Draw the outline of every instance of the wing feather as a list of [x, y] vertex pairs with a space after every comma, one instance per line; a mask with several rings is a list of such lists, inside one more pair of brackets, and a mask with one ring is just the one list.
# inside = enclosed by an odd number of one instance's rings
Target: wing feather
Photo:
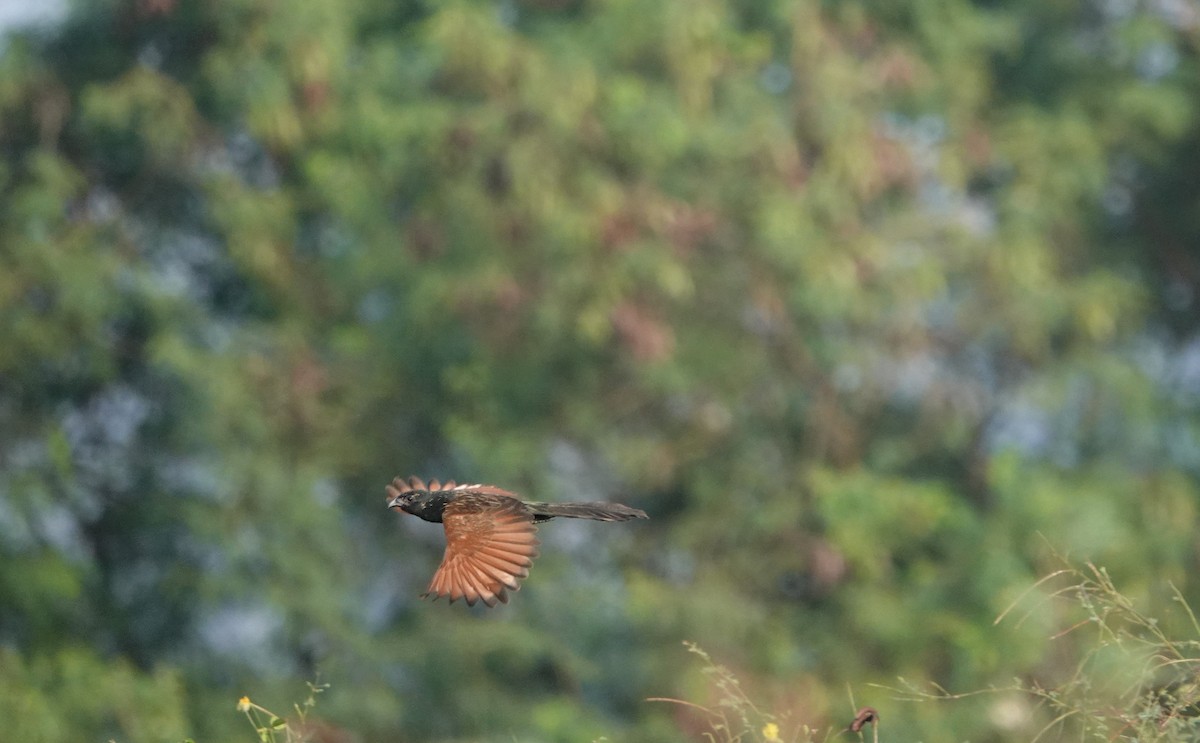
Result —
[[[532, 516], [517, 499], [495, 492], [499, 488], [490, 488], [488, 492], [465, 491], [446, 505], [442, 516], [447, 545], [443, 560], [430, 583], [425, 596], [447, 596], [451, 603], [462, 597], [470, 606], [479, 600], [489, 607], [508, 601], [507, 590], [519, 590], [521, 580], [527, 576], [537, 551], [538, 542]], [[450, 486], [460, 491], [477, 486]]]

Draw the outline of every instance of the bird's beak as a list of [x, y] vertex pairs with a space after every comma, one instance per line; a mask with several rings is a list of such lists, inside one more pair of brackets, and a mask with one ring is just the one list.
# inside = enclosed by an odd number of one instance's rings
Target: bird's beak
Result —
[[402, 509], [402, 500], [401, 496], [397, 495], [389, 500], [387, 504], [387, 508], [392, 509]]

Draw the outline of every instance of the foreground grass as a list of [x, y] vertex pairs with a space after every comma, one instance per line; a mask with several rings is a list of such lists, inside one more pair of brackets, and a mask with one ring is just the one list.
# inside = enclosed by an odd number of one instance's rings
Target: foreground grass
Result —
[[245, 714], [261, 743], [307, 743], [312, 739], [314, 731], [309, 719], [310, 714], [317, 704], [317, 696], [329, 688], [329, 684], [322, 684], [317, 681], [307, 682], [309, 694], [303, 702], [293, 704], [294, 717], [287, 719], [276, 713], [251, 701], [250, 697], [244, 696], [237, 702], [237, 710]]
[[[935, 685], [915, 685], [900, 681], [899, 687], [874, 687], [893, 699], [912, 704], [949, 704], [984, 695], [1023, 699], [1032, 725], [1021, 740], [1136, 741], [1140, 743], [1180, 743], [1200, 740], [1200, 622], [1177, 588], [1170, 586], [1186, 637], [1171, 636], [1159, 620], [1148, 615], [1118, 589], [1106, 569], [1088, 563], [1081, 567], [1067, 566], [1037, 581], [994, 621], [1022, 623], [1046, 602], [1065, 602], [1063, 616], [1075, 615], [1051, 640], [1075, 639], [1080, 660], [1065, 676], [1052, 682], [1030, 676], [1006, 685], [956, 693]], [[814, 726], [793, 719], [788, 711], [766, 710], [745, 691], [736, 675], [694, 643], [683, 643], [699, 660], [701, 672], [709, 677], [716, 701], [705, 705], [692, 700], [667, 697], [648, 698], [649, 703], [677, 705], [692, 710], [707, 728], [697, 734], [706, 743], [821, 743], [835, 739], [880, 740], [879, 715], [870, 707], [861, 708], [847, 726]], [[323, 726], [310, 715], [328, 685], [310, 681], [308, 696], [285, 717], [242, 697], [237, 704], [260, 743], [305, 743], [317, 739]], [[995, 739], [1013, 738], [1013, 731], [996, 730]]]
[[[913, 704], [932, 703], [950, 704], [983, 695], [996, 695], [999, 700], [1024, 699], [1020, 709], [1031, 725], [1021, 731], [995, 730], [995, 737], [1027, 740], [1134, 741], [1141, 743], [1176, 743], [1200, 741], [1200, 622], [1176, 586], [1170, 585], [1172, 599], [1181, 615], [1184, 637], [1173, 636], [1163, 629], [1163, 623], [1142, 611], [1133, 600], [1121, 592], [1105, 569], [1088, 562], [1079, 568], [1068, 564], [1034, 584], [994, 621], [1021, 623], [1046, 602], [1065, 603], [1060, 614], [1073, 619], [1048, 639], [1053, 642], [1075, 640], [1079, 649], [1077, 664], [1054, 682], [1031, 676], [1006, 685], [955, 693], [936, 685], [915, 685], [901, 681], [899, 687], [874, 687], [897, 700]], [[684, 699], [653, 698], [648, 701], [680, 705], [699, 712], [710, 728], [701, 734], [706, 743], [813, 743], [847, 735], [865, 736], [868, 724], [873, 741], [880, 740], [878, 713], [864, 707], [848, 726], [819, 729], [791, 721], [786, 712], [764, 710], [746, 695], [735, 675], [694, 644], [684, 643], [701, 661], [704, 673], [710, 676], [718, 701], [708, 706]], [[786, 719], [789, 723], [787, 738], [780, 732]]]
[[[694, 643], [685, 642], [688, 651], [698, 656], [702, 663], [702, 672], [709, 676], [716, 690], [718, 699], [714, 706], [706, 706], [691, 701], [667, 697], [652, 697], [646, 701], [678, 705], [700, 712], [711, 730], [703, 733], [704, 739], [710, 743], [739, 743], [743, 741], [753, 741], [757, 743], [812, 743], [820, 733], [802, 723], [789, 735], [782, 732], [781, 722], [786, 717], [765, 711], [748, 696], [734, 673], [727, 668], [714, 662], [707, 652]], [[827, 730], [822, 739], [829, 737]]]
[[1039, 725], [1030, 740], [1054, 739], [1170, 743], [1200, 740], [1200, 622], [1176, 586], [1170, 585], [1172, 599], [1182, 614], [1189, 638], [1169, 636], [1159, 619], [1148, 615], [1118, 589], [1106, 569], [1087, 562], [1083, 567], [1067, 566], [1046, 576], [1010, 605], [994, 622], [1022, 622], [1045, 602], [1066, 602], [1078, 618], [1049, 638], [1056, 642], [1086, 632], [1092, 637], [1079, 639], [1080, 659], [1064, 678], [1051, 684], [1036, 678], [1018, 679], [1009, 685], [955, 694], [941, 687], [926, 688], [902, 682], [896, 697], [913, 703], [934, 702], [949, 703], [986, 694], [1024, 697]]

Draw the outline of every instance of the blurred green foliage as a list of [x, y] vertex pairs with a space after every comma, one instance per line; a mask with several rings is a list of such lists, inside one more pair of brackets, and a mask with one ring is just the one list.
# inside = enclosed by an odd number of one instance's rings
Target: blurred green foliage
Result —
[[[1070, 676], [1090, 639], [1077, 633], [1049, 642], [1068, 614], [1046, 603], [1011, 625], [991, 621], [1064, 553], [1104, 565], [1169, 628], [1187, 631], [1168, 585], [1198, 601], [1200, 221], [1200, 17], [1190, 3], [634, 0], [517, 0], [443, 3], [388, 0], [79, 0], [61, 25], [9, 35], [0, 54], [0, 712], [24, 741], [230, 739], [247, 735], [234, 703], [243, 693], [283, 710], [317, 671], [331, 686], [316, 713], [353, 740], [694, 740], [704, 719], [645, 698], [714, 695], [679, 644], [694, 640], [735, 674], [758, 703], [816, 728], [850, 717], [845, 687], [879, 710], [895, 740], [1027, 740], [1046, 720], [1004, 723], [986, 696], [932, 707], [867, 695], [896, 676], [962, 691], [1017, 677], [1045, 685]], [[382, 486], [395, 474], [503, 484], [535, 499], [616, 499], [648, 510], [650, 523], [610, 528], [552, 522], [534, 575], [511, 605], [487, 613], [416, 600], [440, 555], [440, 529], [383, 511]]]

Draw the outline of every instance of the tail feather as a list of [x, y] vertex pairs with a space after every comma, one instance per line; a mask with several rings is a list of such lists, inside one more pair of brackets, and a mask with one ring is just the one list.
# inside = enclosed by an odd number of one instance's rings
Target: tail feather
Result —
[[526, 504], [534, 515], [536, 520], [544, 520], [556, 517], [581, 518], [602, 521], [625, 521], [638, 518], [648, 518], [647, 514], [642, 510], [615, 503], [601, 502], [545, 503], [532, 502]]

